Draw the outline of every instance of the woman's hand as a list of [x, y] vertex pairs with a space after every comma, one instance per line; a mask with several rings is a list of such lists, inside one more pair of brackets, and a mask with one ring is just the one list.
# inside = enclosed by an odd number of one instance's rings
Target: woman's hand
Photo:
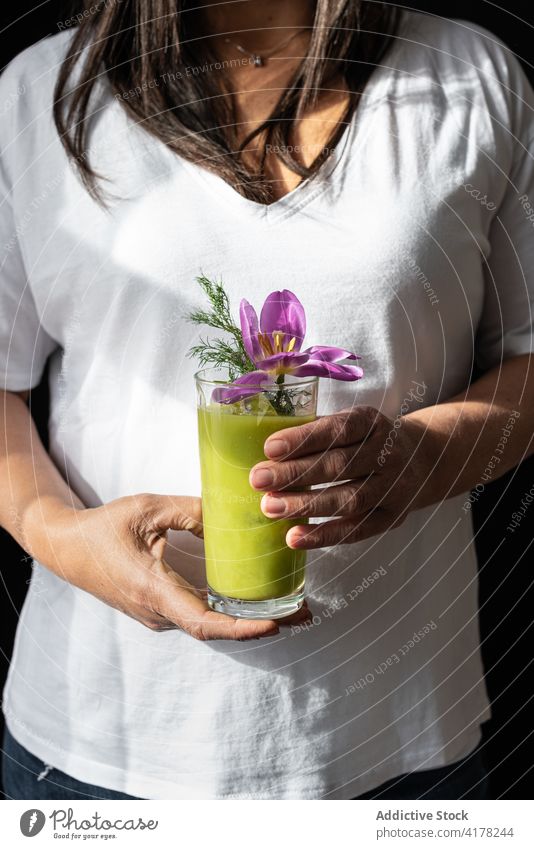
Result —
[[[47, 542], [37, 544], [36, 557], [52, 568], [55, 573], [155, 631], [180, 628], [199, 640], [224, 639], [246, 640], [279, 633], [277, 623], [272, 620], [257, 621], [240, 619], [212, 611], [208, 606], [205, 595], [193, 587], [164, 561], [167, 530], [187, 531], [202, 537], [201, 502], [199, 498], [143, 494], [118, 499], [100, 507], [76, 510], [67, 507], [55, 521], [46, 525]], [[48, 552], [42, 561], [38, 552], [46, 547]], [[308, 614], [305, 608], [298, 618], [302, 621]]]
[[[423, 505], [429, 477], [437, 455], [425, 427], [405, 416], [393, 422], [374, 408], [362, 406], [352, 410], [322, 417], [313, 422], [280, 431], [269, 437], [265, 444], [265, 454], [271, 460], [259, 463], [251, 471], [250, 482], [255, 489], [266, 491], [261, 503], [264, 514], [270, 518], [305, 517], [336, 517], [329, 521], [315, 525], [301, 525], [290, 529], [285, 540], [291, 548], [307, 549], [355, 542], [398, 526], [410, 511]], [[307, 486], [326, 483], [324, 488], [304, 491]]]

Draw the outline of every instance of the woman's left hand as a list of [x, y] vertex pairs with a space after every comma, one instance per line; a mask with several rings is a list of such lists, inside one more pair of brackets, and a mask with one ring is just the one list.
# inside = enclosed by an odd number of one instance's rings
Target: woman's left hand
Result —
[[[261, 502], [262, 511], [269, 519], [320, 517], [332, 519], [316, 525], [298, 525], [289, 530], [285, 541], [291, 548], [308, 549], [358, 541], [399, 526], [411, 511], [430, 503], [434, 499], [428, 497], [429, 481], [437, 455], [430, 430], [407, 415], [392, 421], [372, 407], [361, 406], [349, 411], [321, 417], [313, 422], [279, 431], [267, 439], [264, 450], [268, 460], [260, 462], [251, 470], [250, 481], [253, 488], [266, 492]], [[305, 491], [307, 486], [325, 484], [324, 488]]]

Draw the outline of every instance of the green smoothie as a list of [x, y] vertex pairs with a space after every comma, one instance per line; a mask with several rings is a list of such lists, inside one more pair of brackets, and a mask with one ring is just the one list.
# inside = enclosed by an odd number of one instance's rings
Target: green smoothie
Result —
[[306, 552], [292, 550], [284, 543], [287, 530], [297, 524], [304, 524], [305, 520], [277, 520], [266, 518], [259, 507], [263, 493], [255, 491], [249, 484], [249, 472], [255, 464], [265, 459], [264, 444], [268, 436], [284, 428], [296, 426], [313, 420], [315, 416], [280, 416], [275, 413], [239, 414], [235, 412], [236, 405], [213, 404], [198, 410], [205, 549], [208, 585], [217, 593], [228, 598], [257, 601], [279, 598], [297, 593], [303, 587]]

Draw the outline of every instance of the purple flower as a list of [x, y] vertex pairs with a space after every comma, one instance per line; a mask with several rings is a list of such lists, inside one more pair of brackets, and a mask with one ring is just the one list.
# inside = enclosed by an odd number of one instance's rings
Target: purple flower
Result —
[[305, 311], [297, 297], [289, 290], [273, 291], [267, 298], [262, 308], [259, 321], [256, 312], [249, 302], [243, 299], [240, 305], [240, 322], [244, 347], [256, 370], [240, 376], [230, 386], [215, 390], [214, 399], [221, 403], [231, 403], [260, 392], [265, 384], [273, 384], [278, 376], [287, 374], [302, 377], [316, 376], [348, 381], [359, 380], [364, 374], [359, 366], [342, 364], [338, 361], [360, 359], [354, 353], [337, 347], [313, 346], [302, 350], [306, 327]]

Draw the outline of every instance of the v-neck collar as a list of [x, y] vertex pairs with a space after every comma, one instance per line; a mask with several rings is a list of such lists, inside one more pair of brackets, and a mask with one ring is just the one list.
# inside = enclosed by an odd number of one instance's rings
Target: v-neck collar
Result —
[[254, 217], [267, 223], [278, 222], [292, 215], [325, 191], [329, 183], [329, 179], [335, 170], [342, 167], [352, 143], [356, 123], [354, 115], [347, 125], [336, 147], [313, 178], [304, 180], [289, 192], [269, 205], [248, 199], [241, 195], [229, 184], [219, 176], [196, 164], [182, 159], [183, 165], [197, 182], [201, 183], [218, 203], [232, 209], [238, 213]]
[[[181, 164], [221, 207], [232, 210], [237, 214], [245, 215], [267, 224], [279, 223], [293, 215], [327, 190], [335, 173], [336, 180], [341, 179], [351, 154], [356, 155], [356, 149], [363, 140], [361, 136], [361, 124], [365, 117], [369, 117], [383, 97], [389, 81], [388, 69], [380, 66], [375, 69], [365, 88], [357, 108], [347, 125], [335, 149], [312, 178], [304, 180], [288, 193], [271, 204], [264, 204], [245, 198], [219, 176], [197, 164], [181, 158]], [[368, 122], [367, 131], [371, 130], [372, 122]], [[391, 50], [398, 50], [398, 43]]]

